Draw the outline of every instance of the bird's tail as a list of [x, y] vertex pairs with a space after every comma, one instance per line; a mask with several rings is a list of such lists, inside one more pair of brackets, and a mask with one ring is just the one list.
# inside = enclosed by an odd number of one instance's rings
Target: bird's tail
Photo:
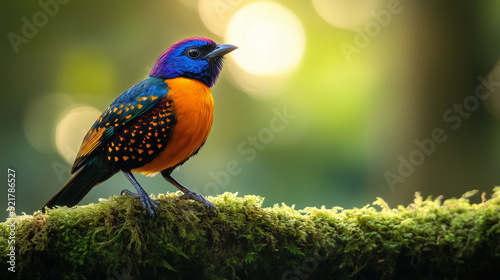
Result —
[[71, 178], [69, 180], [42, 208], [42, 212], [47, 207], [51, 208], [55, 206], [66, 206], [71, 207], [79, 203], [88, 192], [96, 185], [114, 175], [114, 173], [104, 169], [97, 165], [93, 164], [87, 164]]

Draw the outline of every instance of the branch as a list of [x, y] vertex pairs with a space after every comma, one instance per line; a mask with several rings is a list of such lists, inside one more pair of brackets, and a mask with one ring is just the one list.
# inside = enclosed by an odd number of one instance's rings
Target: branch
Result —
[[[380, 197], [374, 202], [381, 210], [368, 206], [346, 210], [336, 207], [329, 209], [306, 208], [298, 211], [285, 205], [261, 208], [263, 198], [256, 196], [239, 197], [235, 194], [227, 193], [209, 199], [219, 208], [219, 215], [204, 209], [199, 203], [177, 199], [177, 194], [159, 195], [161, 213], [153, 221], [146, 215], [139, 201], [127, 196], [102, 199], [99, 203], [71, 208], [63, 207], [14, 218], [15, 230], [15, 274], [4, 268], [0, 273], [2, 279], [14, 275], [19, 279], [344, 279], [469, 279], [487, 279], [497, 272], [500, 261], [500, 187], [496, 187], [491, 199], [473, 205], [468, 200], [476, 191], [468, 192], [459, 199], [450, 199], [442, 202], [440, 198], [423, 200], [417, 192], [414, 203], [391, 210]], [[0, 224], [0, 237], [1, 263], [8, 263], [10, 248], [8, 242], [11, 229], [10, 220]]]

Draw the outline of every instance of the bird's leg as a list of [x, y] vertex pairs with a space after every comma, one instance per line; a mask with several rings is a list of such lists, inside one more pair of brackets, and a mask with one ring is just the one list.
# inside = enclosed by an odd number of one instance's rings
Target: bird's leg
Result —
[[135, 178], [130, 171], [122, 171], [125, 176], [132, 184], [134, 186], [138, 193], [136, 194], [126, 189], [122, 190], [121, 195], [125, 194], [133, 196], [135, 198], [140, 198], [141, 202], [143, 206], [148, 212], [151, 216], [153, 219], [154, 217], [154, 210], [159, 210], [158, 206], [158, 202], [157, 202], [150, 198], [144, 189], [143, 189]]
[[185, 194], [179, 197], [181, 199], [192, 199], [201, 203], [205, 205], [208, 209], [212, 209], [216, 211], [218, 214], [218, 210], [215, 205], [210, 202], [204, 198], [205, 197], [192, 191], [186, 187], [181, 184], [171, 176], [169, 172], [162, 172], [161, 171], [163, 178], [176, 187]]

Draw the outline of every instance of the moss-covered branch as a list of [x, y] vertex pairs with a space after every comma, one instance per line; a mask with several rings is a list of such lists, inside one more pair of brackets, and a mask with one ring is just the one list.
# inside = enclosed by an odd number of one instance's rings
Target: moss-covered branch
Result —
[[[491, 199], [473, 205], [467, 199], [476, 192], [468, 192], [462, 198], [449, 200], [431, 199], [424, 200], [418, 195], [411, 205], [391, 210], [381, 198], [374, 202], [379, 210], [369, 206], [347, 210], [307, 208], [299, 211], [284, 205], [261, 209], [262, 198], [255, 196], [238, 197], [234, 194], [228, 193], [209, 199], [219, 208], [219, 215], [204, 209], [197, 202], [178, 200], [175, 194], [159, 195], [161, 213], [153, 221], [146, 216], [139, 201], [127, 196], [110, 198], [101, 202], [71, 209], [64, 207], [32, 215], [18, 216], [15, 220], [15, 274], [3, 268], [0, 276], [14, 276], [21, 279], [350, 279], [488, 279], [498, 271], [500, 263], [500, 187], [496, 187]], [[1, 261], [5, 265], [9, 259], [10, 247], [8, 243], [11, 222], [0, 223], [0, 237]]]

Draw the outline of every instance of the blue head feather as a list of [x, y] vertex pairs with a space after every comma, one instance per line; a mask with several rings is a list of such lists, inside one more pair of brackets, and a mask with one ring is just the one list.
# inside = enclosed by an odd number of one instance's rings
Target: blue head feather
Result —
[[[151, 77], [156, 77], [164, 79], [170, 79], [180, 77], [192, 78], [200, 81], [211, 87], [216, 81], [222, 68], [223, 60], [223, 56], [209, 57], [205, 56], [217, 48], [217, 44], [213, 41], [209, 39], [200, 37], [193, 37], [177, 42], [164, 52], [157, 60], [150, 74]], [[197, 49], [200, 54], [196, 57], [190, 56], [192, 49]]]

